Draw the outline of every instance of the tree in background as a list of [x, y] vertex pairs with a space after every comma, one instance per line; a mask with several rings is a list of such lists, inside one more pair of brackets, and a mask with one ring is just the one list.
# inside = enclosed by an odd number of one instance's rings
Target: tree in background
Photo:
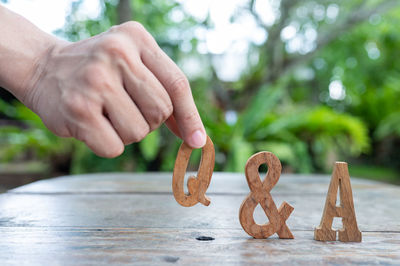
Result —
[[[362, 163], [389, 164], [399, 161], [398, 146], [400, 137], [400, 108], [398, 102], [400, 98], [400, 68], [399, 63], [400, 33], [398, 28], [400, 17], [400, 3], [396, 1], [295, 1], [291, 0], [271, 1], [239, 1], [230, 18], [231, 35], [240, 34], [234, 30], [237, 25], [248, 25], [249, 29], [256, 29], [261, 37], [228, 42], [224, 51], [218, 51], [218, 45], [213, 48], [212, 36], [218, 33], [217, 23], [210, 12], [201, 18], [191, 13], [185, 1], [106, 0], [101, 2], [102, 9], [99, 17], [92, 19], [82, 18], [81, 7], [82, 1], [73, 1], [66, 26], [56, 33], [70, 40], [75, 41], [103, 32], [113, 25], [132, 19], [141, 22], [153, 35], [161, 47], [179, 64], [190, 79], [195, 99], [208, 133], [214, 141], [216, 148], [216, 170], [242, 171], [246, 160], [253, 153], [260, 150], [273, 151], [284, 162], [286, 170], [302, 172], [325, 171], [332, 165], [332, 160], [354, 158]], [[179, 142], [165, 127], [150, 134], [142, 143], [130, 145], [121, 157], [111, 160], [98, 158], [81, 144], [75, 144], [71, 162], [72, 172], [124, 170], [172, 170]], [[192, 168], [198, 163], [200, 152], [193, 153]]]

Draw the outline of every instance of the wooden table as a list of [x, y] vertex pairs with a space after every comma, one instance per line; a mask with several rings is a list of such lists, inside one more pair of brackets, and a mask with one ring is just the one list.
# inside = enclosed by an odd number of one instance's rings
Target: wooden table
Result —
[[[249, 190], [243, 174], [223, 173], [214, 173], [208, 193], [212, 204], [208, 207], [199, 205], [189, 208], [180, 207], [175, 201], [171, 191], [172, 173], [156, 173], [138, 174], [109, 173], [101, 174], [70, 176], [35, 182], [0, 195], [0, 264], [58, 265], [161, 264], [252, 264], [336, 264], [400, 264], [400, 187], [352, 178], [352, 184], [357, 218], [360, 229], [363, 233], [363, 243], [319, 242], [313, 240], [313, 229], [320, 221], [330, 178], [326, 176], [312, 175], [283, 175], [272, 191], [272, 195], [278, 206], [284, 199], [296, 208], [287, 222], [294, 235], [295, 240], [281, 240], [275, 236], [265, 240], [257, 240], [250, 237], [242, 230], [238, 218], [239, 207]], [[261, 209], [256, 209], [255, 220], [261, 224], [267, 221]], [[212, 237], [212, 241], [198, 241], [199, 236]]]

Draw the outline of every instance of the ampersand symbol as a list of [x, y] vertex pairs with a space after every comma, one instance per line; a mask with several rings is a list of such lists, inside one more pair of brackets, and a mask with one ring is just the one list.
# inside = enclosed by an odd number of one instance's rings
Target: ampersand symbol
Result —
[[214, 146], [210, 138], [207, 135], [207, 140], [205, 145], [202, 149], [201, 159], [198, 171], [197, 178], [193, 176], [189, 177], [187, 182], [188, 190], [188, 194], [185, 194], [183, 187], [184, 185], [184, 179], [187, 167], [192, 150], [185, 142], [180, 146], [174, 168], [172, 184], [174, 197], [179, 204], [185, 207], [189, 207], [193, 206], [199, 202], [206, 206], [210, 205], [210, 199], [205, 194], [206, 191], [210, 183], [214, 167], [215, 159], [215, 155]]
[[[276, 185], [280, 177], [282, 167], [278, 158], [272, 152], [259, 152], [250, 157], [246, 164], [245, 169], [246, 178], [251, 191], [245, 199], [240, 207], [239, 216], [240, 222], [244, 230], [250, 235], [257, 239], [267, 238], [276, 233], [278, 234], [279, 238], [292, 239], [295, 238], [286, 224], [286, 220], [288, 219], [294, 208], [286, 202], [283, 202], [278, 210], [270, 193], [271, 189]], [[260, 204], [269, 220], [267, 224], [262, 225], [258, 224], [254, 221], [253, 214], [255, 209], [258, 204]], [[269, 168], [265, 178], [262, 182], [259, 176], [259, 166], [265, 162]]]

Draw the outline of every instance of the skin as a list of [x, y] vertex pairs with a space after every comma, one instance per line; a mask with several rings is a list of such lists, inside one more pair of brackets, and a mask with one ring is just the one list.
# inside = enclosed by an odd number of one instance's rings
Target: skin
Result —
[[85, 40], [73, 43], [63, 41], [43, 32], [25, 19], [0, 5], [0, 25], [8, 25], [0, 28], [0, 86], [7, 89], [29, 108], [39, 115], [46, 126], [59, 137], [73, 137], [82, 141], [100, 157], [116, 157], [122, 153], [125, 145], [140, 141], [164, 122], [169, 129], [193, 148], [202, 148], [206, 141], [206, 133], [193, 99], [188, 81], [184, 74], [160, 48], [152, 36], [138, 22], [130, 22], [115, 26], [106, 32]]

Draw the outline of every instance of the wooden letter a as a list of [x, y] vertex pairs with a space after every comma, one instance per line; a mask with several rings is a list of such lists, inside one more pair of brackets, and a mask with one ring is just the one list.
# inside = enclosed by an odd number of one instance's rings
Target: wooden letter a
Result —
[[[334, 217], [341, 217], [342, 219], [343, 228], [339, 230], [339, 241], [346, 242], [361, 242], [362, 237], [357, 225], [355, 213], [349, 174], [348, 170], [347, 163], [343, 162], [336, 162], [331, 179], [323, 213], [320, 225], [314, 230], [314, 239], [321, 241], [336, 241], [336, 231], [332, 229], [332, 225]], [[336, 205], [338, 187], [340, 190], [340, 207]]]

